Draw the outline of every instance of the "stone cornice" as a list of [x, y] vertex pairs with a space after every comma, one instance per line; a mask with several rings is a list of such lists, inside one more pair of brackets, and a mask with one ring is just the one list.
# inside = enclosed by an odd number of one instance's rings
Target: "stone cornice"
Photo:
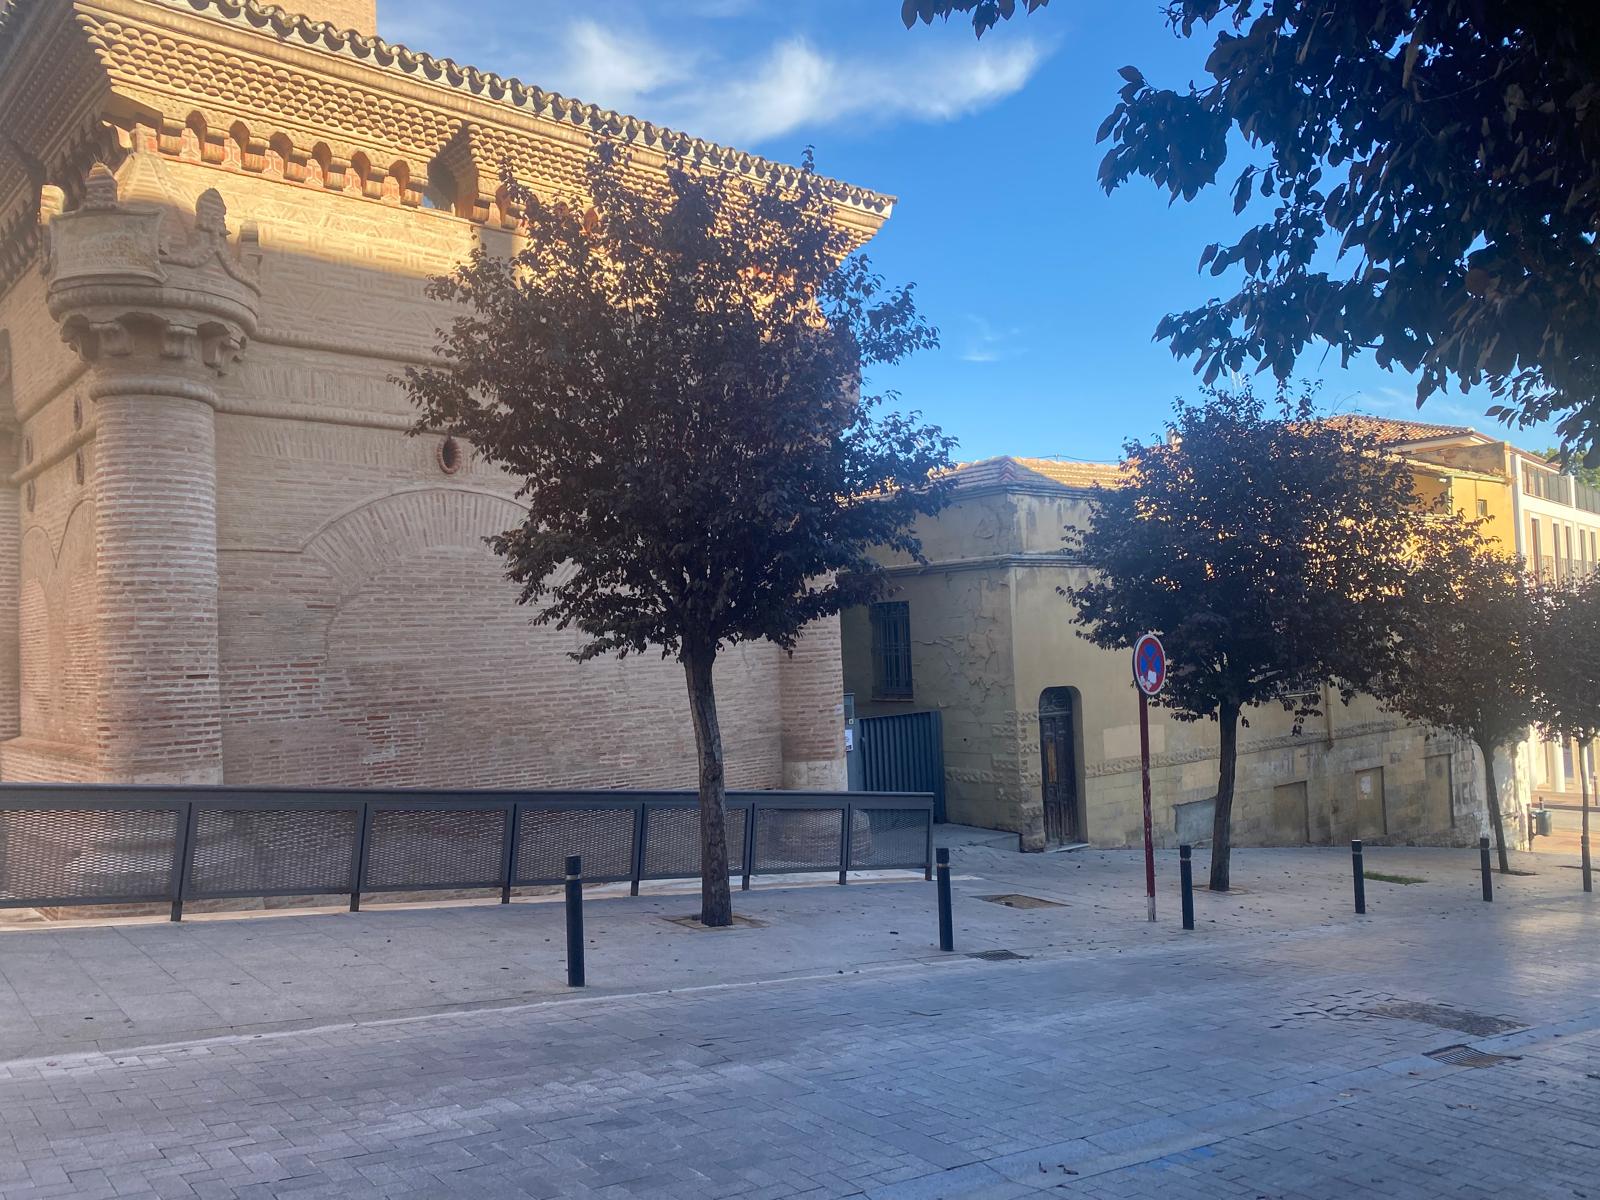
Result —
[[998, 569], [1061, 568], [1080, 567], [1084, 565], [1079, 558], [1069, 552], [1032, 552], [999, 554], [961, 559], [932, 560], [927, 563], [903, 563], [884, 567], [885, 574], [900, 576], [922, 576], [943, 573]]
[[[344, 30], [256, 0], [76, 0], [84, 12], [112, 17], [117, 26], [159, 7], [176, 17], [202, 18], [207, 41], [240, 44], [226, 30], [272, 39], [279, 49], [271, 55], [306, 61], [315, 75], [328, 77], [307, 82], [337, 91], [348, 78], [380, 92], [429, 96], [428, 104], [440, 106], [439, 91], [449, 92], [457, 121], [476, 113], [491, 124], [519, 116], [553, 132], [618, 141], [652, 156], [677, 159], [764, 181], [786, 182], [798, 178], [798, 168], [539, 88], [519, 80], [439, 58], [351, 30]], [[827, 180], [827, 195], [836, 204], [880, 221], [888, 216], [895, 202], [891, 196], [835, 180]], [[212, 77], [195, 88], [194, 101], [203, 106], [208, 96], [228, 97], [227, 81]], [[26, 8], [39, 0], [15, 0], [15, 7]], [[4, 54], [4, 27], [0, 25], [0, 57]], [[256, 121], [263, 124], [272, 118], [261, 112]]]
[[[581, 199], [589, 147], [598, 137], [627, 145], [641, 173], [653, 173], [673, 159], [759, 181], [797, 179], [797, 169], [522, 83], [248, 0], [0, 0], [0, 110], [6, 113], [5, 139], [0, 139], [0, 291], [38, 259], [37, 190], [45, 182], [64, 188], [70, 209], [90, 165], [140, 150], [379, 202], [421, 206], [430, 163], [450, 158], [457, 176], [456, 215], [509, 229], [514, 220], [496, 191], [502, 162], [544, 195]], [[893, 198], [831, 179], [824, 183], [838, 221], [857, 245], [871, 238], [892, 210]]]

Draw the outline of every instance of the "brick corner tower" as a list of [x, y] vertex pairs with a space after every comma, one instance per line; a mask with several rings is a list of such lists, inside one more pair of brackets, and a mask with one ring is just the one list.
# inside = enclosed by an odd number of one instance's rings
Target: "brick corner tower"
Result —
[[135, 153], [123, 166], [130, 196], [119, 196], [118, 181], [104, 165], [94, 167], [78, 209], [61, 213], [61, 197], [46, 189], [48, 305], [62, 335], [84, 363], [96, 450], [90, 486], [97, 514], [94, 553], [97, 660], [95, 747], [101, 778], [135, 784], [214, 784], [222, 782], [218, 633], [217, 491], [214, 381], [240, 358], [255, 328], [259, 291], [255, 235], [248, 229], [230, 245], [223, 201], [214, 190], [201, 195], [190, 222], [160, 203], [140, 203], [142, 191], [158, 198], [160, 165], [154, 156]]

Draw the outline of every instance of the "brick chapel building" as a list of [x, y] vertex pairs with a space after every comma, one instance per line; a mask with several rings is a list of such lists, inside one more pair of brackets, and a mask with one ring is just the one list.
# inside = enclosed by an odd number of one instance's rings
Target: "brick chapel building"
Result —
[[[510, 251], [517, 235], [496, 183], [504, 160], [539, 189], [580, 202], [583, 163], [595, 137], [626, 143], [642, 169], [659, 169], [668, 153], [762, 178], [784, 167], [381, 40], [373, 0], [305, 0], [305, 17], [256, 0], [0, 0], [0, 442], [13, 467], [0, 500], [0, 780], [210, 784], [615, 787], [687, 786], [695, 776], [682, 670], [661, 659], [571, 661], [576, 635], [533, 626], [483, 539], [520, 521], [513, 482], [444, 438], [407, 436], [414, 413], [391, 376], [430, 357], [435, 328], [450, 316], [423, 289], [480, 243]], [[843, 786], [839, 624], [821, 624], [791, 657], [764, 643], [725, 654], [718, 680], [731, 787]], [[837, 217], [864, 243], [891, 211], [887, 197], [836, 184]]]

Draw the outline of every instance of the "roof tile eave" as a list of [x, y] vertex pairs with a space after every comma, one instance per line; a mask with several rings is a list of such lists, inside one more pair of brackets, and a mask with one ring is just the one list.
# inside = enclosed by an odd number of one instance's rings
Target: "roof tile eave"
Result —
[[956, 490], [973, 490], [993, 487], [1044, 488], [1086, 491], [1098, 485], [1114, 485], [1125, 470], [1120, 464], [1068, 461], [1007, 455], [1000, 455], [956, 465], [949, 474]]
[[[300, 48], [332, 52], [378, 68], [456, 90], [579, 127], [666, 155], [759, 179], [796, 177], [801, 169], [537, 87], [517, 79], [434, 56], [351, 29], [344, 29], [262, 0], [156, 0], [164, 6], [181, 12], [211, 14], [231, 24], [243, 24]], [[898, 198], [824, 176], [828, 197], [836, 203], [887, 219]], [[0, 29], [9, 10], [22, 7], [22, 0], [0, 7]]]

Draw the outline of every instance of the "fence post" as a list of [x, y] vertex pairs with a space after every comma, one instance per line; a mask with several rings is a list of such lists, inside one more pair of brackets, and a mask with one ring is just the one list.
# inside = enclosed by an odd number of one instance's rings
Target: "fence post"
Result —
[[949, 856], [949, 848], [939, 848], [936, 852], [936, 867], [940, 949], [945, 952], [953, 951], [953, 918], [951, 904], [951, 894]]
[[753, 862], [755, 853], [757, 802], [752, 798], [746, 814], [744, 835], [743, 868], [741, 884], [741, 890], [750, 891], [753, 869]]
[[585, 986], [583, 918], [582, 911], [582, 874], [581, 855], [569, 855], [566, 859], [565, 885], [568, 987], [579, 988]]
[[1364, 883], [1364, 854], [1362, 840], [1353, 838], [1351, 845], [1353, 869], [1354, 904], [1356, 914], [1363, 915], [1366, 911]]
[[196, 817], [193, 801], [184, 805], [178, 835], [175, 859], [173, 866], [173, 890], [170, 913], [170, 922], [181, 922], [189, 874]]
[[934, 851], [933, 838], [934, 814], [930, 805], [926, 831], [925, 854], [925, 877], [927, 881], [934, 881]]
[[1493, 902], [1493, 887], [1491, 871], [1490, 846], [1490, 839], [1485, 836], [1479, 838], [1480, 862], [1480, 867], [1482, 882], [1482, 899], [1486, 902]]
[[645, 843], [647, 836], [647, 805], [641, 800], [635, 819], [630, 885], [630, 895], [636, 897], [640, 894], [640, 890], [645, 852]]
[[504, 855], [504, 880], [501, 892], [501, 904], [509, 904], [515, 879], [518, 855], [519, 820], [520, 806], [516, 801], [512, 801], [508, 816], [507, 843]]
[[1192, 932], [1195, 927], [1194, 918], [1193, 891], [1192, 845], [1180, 845], [1180, 869], [1182, 920], [1182, 929]]
[[352, 891], [350, 896], [349, 911], [353, 913], [360, 911], [362, 885], [364, 881], [367, 861], [367, 847], [371, 817], [371, 808], [369, 803], [363, 803], [358, 816], [358, 826]]
[[846, 885], [852, 850], [853, 806], [846, 801], [842, 811], [841, 849], [839, 865], [839, 885]]

